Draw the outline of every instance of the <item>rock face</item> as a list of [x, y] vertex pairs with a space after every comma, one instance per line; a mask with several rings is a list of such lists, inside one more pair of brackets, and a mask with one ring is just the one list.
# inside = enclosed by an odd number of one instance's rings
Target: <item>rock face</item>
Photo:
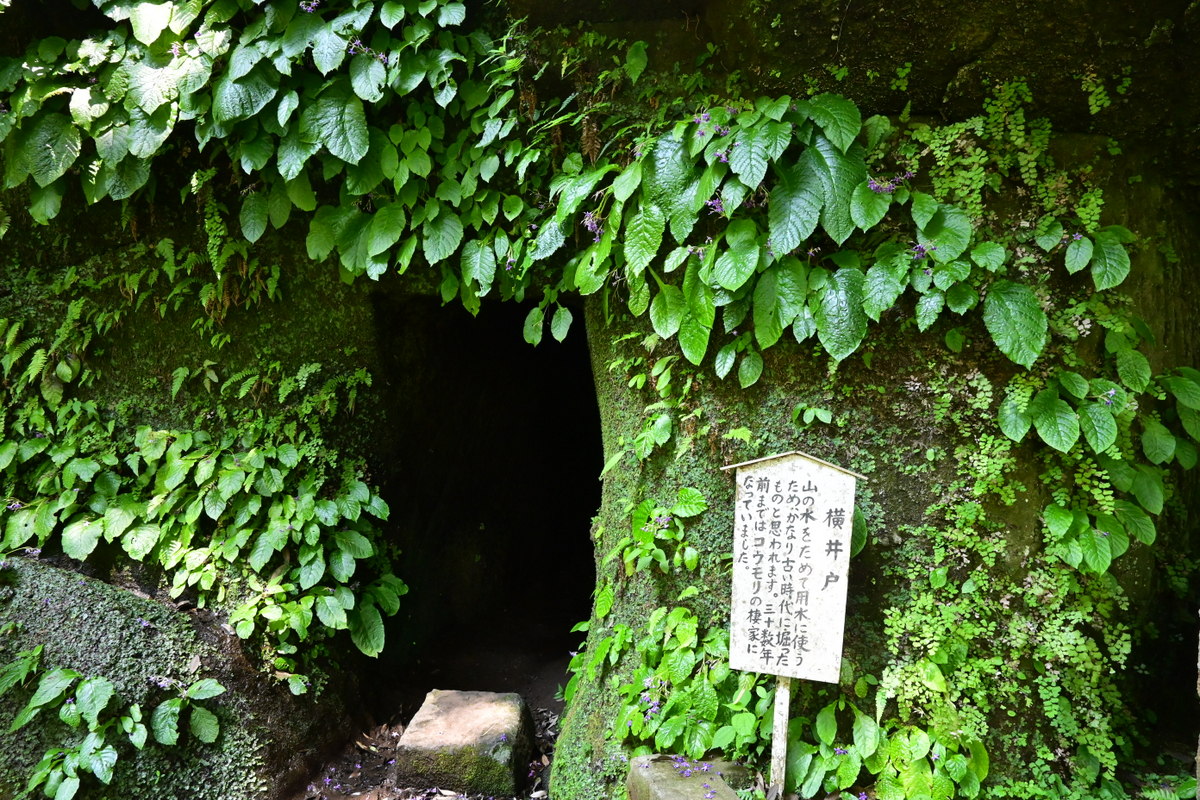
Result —
[[[629, 772], [626, 782], [629, 800], [712, 800], [734, 800], [738, 796], [725, 779], [721, 766], [729, 768], [728, 762], [691, 762], [684, 758], [664, 755], [637, 756], [630, 761]], [[738, 773], [744, 778], [744, 769]]]
[[532, 753], [532, 721], [523, 699], [518, 694], [471, 691], [448, 691], [432, 690], [401, 738], [397, 751], [395, 781], [397, 785], [446, 788], [465, 793], [498, 796], [517, 794], [524, 782], [524, 771]]
[[[119, 753], [110, 785], [104, 786], [87, 774], [80, 795], [98, 800], [121, 797], [188, 798], [195, 800], [271, 800], [290, 796], [326, 751], [338, 745], [338, 732], [351, 726], [332, 690], [317, 699], [291, 696], [282, 686], [272, 684], [241, 654], [240, 643], [206, 612], [183, 613], [129, 591], [35, 559], [10, 556], [0, 573], [0, 666], [13, 660], [19, 652], [43, 644], [42, 669], [69, 668], [85, 676], [104, 676], [114, 684], [116, 695], [107, 707], [109, 713], [138, 702], [147, 721], [154, 706], [200, 678], [216, 679], [227, 691], [202, 704], [220, 719], [220, 735], [209, 745], [192, 737], [185, 723], [177, 746], [163, 746], [152, 740], [136, 751], [123, 734], [111, 733], [108, 740]], [[18, 794], [44, 753], [52, 748], [77, 746], [86, 732], [57, 722], [52, 713], [41, 715], [40, 722], [0, 736], [0, 799]], [[31, 686], [11, 689], [0, 702], [0, 730], [5, 731], [34, 691]]]

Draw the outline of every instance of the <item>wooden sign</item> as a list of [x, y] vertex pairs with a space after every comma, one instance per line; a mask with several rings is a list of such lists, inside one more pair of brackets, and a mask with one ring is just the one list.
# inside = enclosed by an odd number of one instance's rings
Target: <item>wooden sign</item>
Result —
[[730, 655], [731, 668], [836, 683], [840, 670], [856, 482], [857, 474], [795, 451], [726, 467], [737, 470]]
[[736, 669], [777, 675], [772, 753], [771, 783], [776, 796], [783, 790], [791, 677], [836, 683], [840, 674], [856, 482], [858, 474], [796, 451], [724, 467], [736, 471], [736, 492], [730, 652], [730, 666]]

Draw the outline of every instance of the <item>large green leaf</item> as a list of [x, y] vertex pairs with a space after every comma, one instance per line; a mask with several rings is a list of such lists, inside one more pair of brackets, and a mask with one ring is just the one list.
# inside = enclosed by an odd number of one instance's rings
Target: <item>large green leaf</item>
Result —
[[1033, 419], [1033, 424], [1040, 438], [1056, 450], [1067, 452], [1080, 437], [1080, 425], [1078, 417], [1069, 404], [1055, 396], [1042, 401], [1040, 397], [1030, 404], [1030, 413]]
[[129, 19], [135, 38], [140, 42], [146, 45], [153, 44], [169, 24], [175, 4], [170, 2], [137, 2], [129, 5]]
[[261, 64], [247, 75], [235, 80], [226, 74], [217, 79], [214, 87], [212, 113], [214, 121], [220, 124], [253, 117], [263, 110], [270, 101], [277, 95], [279, 75]]
[[865, 231], [876, 226], [885, 215], [891, 203], [892, 195], [886, 192], [877, 192], [872, 190], [870, 181], [864, 181], [855, 187], [851, 200], [851, 216], [855, 224], [861, 229]]
[[377, 607], [371, 603], [361, 604], [349, 614], [349, 626], [352, 640], [361, 652], [370, 657], [377, 657], [383, 649], [385, 642], [385, 631], [381, 615]]
[[767, 348], [774, 344], [782, 335], [784, 324], [781, 318], [778, 279], [778, 268], [773, 266], [760, 275], [754, 286], [753, 309], [754, 333], [760, 347]]
[[923, 332], [929, 328], [936, 320], [945, 306], [945, 295], [941, 292], [936, 290], [922, 296], [916, 306], [916, 319], [919, 331]]
[[178, 726], [182, 705], [182, 698], [172, 698], [159, 704], [151, 714], [151, 727], [155, 740], [161, 744], [170, 746], [178, 743], [179, 730]]
[[1108, 231], [1100, 231], [1095, 236], [1095, 245], [1091, 261], [1091, 272], [1097, 292], [1117, 286], [1123, 282], [1130, 270], [1130, 261], [1127, 251], [1115, 233]]
[[687, 208], [687, 189], [692, 177], [693, 166], [686, 153], [683, 143], [665, 135], [657, 140], [647, 158], [643, 160], [642, 191], [650, 204], [658, 206], [664, 213], [664, 217], [673, 216], [678, 207]]
[[757, 382], [763, 371], [764, 363], [761, 355], [756, 350], [747, 350], [743, 355], [738, 368], [738, 378], [740, 387], [745, 389]]
[[1176, 448], [1176, 439], [1165, 426], [1152, 417], [1142, 417], [1143, 431], [1141, 441], [1143, 451], [1149, 461], [1155, 464], [1164, 464], [1170, 461], [1174, 456]]
[[199, 706], [192, 706], [189, 719], [189, 730], [199, 741], [209, 744], [214, 743], [218, 737], [220, 728], [218, 718], [211, 711]]
[[268, 209], [267, 196], [261, 192], [250, 192], [243, 200], [239, 216], [239, 220], [243, 236], [252, 243], [257, 241], [265, 231], [268, 219]]
[[703, 360], [711, 333], [711, 327], [703, 323], [694, 313], [689, 311], [681, 320], [678, 336], [680, 347], [686, 359], [694, 365], [699, 365]]
[[1151, 369], [1147, 358], [1138, 351], [1127, 347], [1118, 351], [1116, 355], [1118, 375], [1124, 385], [1135, 392], [1142, 392], [1148, 387], [1151, 376]]
[[673, 336], [679, 331], [682, 320], [686, 312], [686, 303], [682, 291], [677, 287], [667, 284], [660, 284], [660, 288], [650, 305], [650, 319], [656, 333], [664, 339]]
[[961, 209], [953, 205], [940, 204], [937, 210], [924, 226], [918, 229], [918, 242], [924, 246], [933, 260], [940, 263], [953, 261], [966, 250], [972, 235], [972, 228], [969, 216]]
[[1014, 441], [1019, 442], [1024, 438], [1032, 424], [1032, 418], [1028, 412], [1021, 409], [1019, 403], [1015, 397], [1011, 395], [1005, 398], [1001, 403], [998, 410], [998, 420], [1002, 431], [1006, 436]]
[[306, 107], [301, 116], [300, 131], [301, 136], [321, 143], [331, 154], [348, 163], [356, 163], [368, 153], [370, 141], [363, 104], [343, 83], [334, 84]]
[[461, 256], [461, 270], [464, 281], [474, 280], [480, 288], [479, 296], [486, 295], [491, 286], [496, 271], [496, 258], [492, 247], [485, 243], [477, 240], [473, 240], [463, 245]]
[[1037, 297], [1028, 287], [1005, 280], [1000, 280], [990, 286], [984, 305], [984, 319], [987, 329], [1000, 350], [1013, 361], [1029, 369], [1044, 347], [1047, 339], [1048, 321]]
[[822, 129], [826, 137], [842, 152], [846, 153], [861, 129], [862, 125], [861, 113], [857, 105], [844, 97], [829, 93], [824, 93], [811, 98], [807, 103], [807, 107], [802, 107], [808, 114]]
[[905, 288], [905, 283], [901, 281], [898, 271], [891, 264], [881, 261], [870, 267], [867, 272], [864, 285], [863, 300], [864, 311], [871, 320], [878, 322], [882, 313], [892, 307]]
[[789, 166], [776, 165], [777, 182], [771, 193], [768, 208], [768, 220], [771, 246], [778, 253], [789, 253], [799, 247], [810, 236], [820, 220], [820, 214], [824, 199], [824, 185], [812, 159], [801, 159]]
[[1079, 407], [1079, 421], [1082, 432], [1090, 447], [1097, 453], [1101, 453], [1108, 449], [1115, 441], [1118, 433], [1117, 425], [1110, 410], [1104, 405], [1097, 403], [1086, 403]]
[[40, 115], [22, 139], [17, 160], [22, 170], [32, 175], [38, 186], [45, 187], [57, 180], [74, 163], [80, 152], [81, 144], [80, 131], [66, 115], [58, 113], [45, 113]]
[[758, 228], [751, 220], [739, 219], [731, 222], [727, 228], [726, 243], [730, 246], [718, 257], [713, 270], [713, 278], [722, 287], [730, 291], [735, 291], [745, 284], [756, 271], [761, 254], [757, 239]]
[[767, 149], [767, 131], [761, 127], [741, 128], [736, 134], [729, 156], [729, 166], [744, 184], [752, 188], [759, 186], [765, 176], [768, 164]]
[[815, 303], [812, 312], [817, 327], [818, 337], [826, 351], [837, 361], [841, 361], [855, 351], [867, 333], [867, 317], [863, 309], [863, 291], [866, 277], [859, 269], [843, 268], [832, 274], [823, 289], [814, 295]]
[[463, 236], [463, 227], [460, 218], [448, 208], [444, 206], [440, 214], [435, 218], [424, 223], [422, 230], [422, 250], [429, 265], [436, 264], [452, 255], [458, 248]]
[[83, 560], [87, 558], [95, 548], [103, 532], [103, 518], [87, 518], [74, 521], [66, 526], [62, 533], [62, 547], [64, 552], [72, 558]]
[[628, 270], [634, 274], [640, 273], [654, 258], [661, 246], [666, 223], [666, 219], [662, 209], [657, 204], [651, 203], [642, 205], [633, 215], [626, 228], [625, 234], [624, 253]]
[[840, 245], [853, 233], [856, 227], [850, 211], [851, 200], [855, 187], [867, 178], [861, 145], [853, 144], [846, 153], [840, 150], [822, 134], [816, 133], [813, 145], [806, 149], [800, 160], [816, 171], [822, 183], [824, 202], [821, 212], [820, 223], [827, 233]]
[[1092, 240], [1086, 237], [1071, 241], [1066, 251], [1065, 258], [1065, 267], [1069, 273], [1074, 274], [1085, 268], [1092, 259], [1094, 246]]

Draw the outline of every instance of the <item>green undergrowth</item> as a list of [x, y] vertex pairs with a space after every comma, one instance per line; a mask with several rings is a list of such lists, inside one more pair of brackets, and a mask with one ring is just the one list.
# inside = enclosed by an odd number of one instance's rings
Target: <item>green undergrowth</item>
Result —
[[[1152, 330], [1120, 292], [1143, 252], [1137, 231], [1105, 219], [1102, 163], [1056, 164], [1050, 123], [1026, 118], [1030, 90], [1019, 80], [1000, 85], [976, 118], [947, 123], [868, 116], [850, 99], [826, 92], [764, 98], [714, 92], [702, 79], [646, 115], [615, 99], [645, 90], [654, 55], [645, 44], [592, 39], [567, 47], [556, 79], [586, 86], [558, 100], [520, 27], [489, 33], [469, 19], [466, 5], [440, 0], [149, 3], [97, 2], [106, 27], [80, 40], [45, 39], [0, 60], [4, 188], [27, 191], [30, 219], [49, 225], [71, 204], [121, 202], [127, 218], [164, 191], [156, 172], [174, 173], [201, 220], [193, 246], [163, 236], [97, 277], [68, 270], [49, 289], [59, 303], [54, 316], [13, 313], [0, 323], [5, 400], [0, 415], [4, 551], [49, 548], [76, 560], [137, 563], [162, 574], [168, 594], [219, 608], [275, 677], [304, 693], [315, 675], [308, 667], [340, 629], [368, 656], [383, 649], [383, 623], [405, 591], [380, 530], [388, 508], [369, 483], [368, 464], [338, 448], [329, 432], [373, 388], [369, 370], [248, 358], [228, 368], [219, 355], [238, 347], [225, 323], [284, 303], [289, 270], [265, 258], [261, 241], [302, 230], [306, 255], [348, 279], [401, 275], [478, 314], [484, 296], [534, 303], [523, 325], [527, 342], [567, 336], [575, 317], [564, 298], [582, 296], [613, 335], [597, 368], [627, 407], [606, 411], [607, 493], [597, 538], [601, 572], [586, 650], [576, 657], [569, 717], [588, 728], [554, 771], [568, 797], [608, 791], [626, 754], [648, 746], [700, 756], [714, 749], [762, 763], [773, 693], [763, 677], [733, 674], [727, 664], [727, 521], [706, 468], [719, 458], [803, 440], [923, 483], [916, 512], [872, 493], [864, 498], [855, 541], [875, 540], [875, 653], [851, 654], [840, 686], [801, 693], [789, 732], [790, 781], [804, 796], [849, 789], [887, 800], [986, 796], [1125, 797], [1117, 767], [1134, 761], [1138, 723], [1121, 686], [1134, 636], [1116, 566], [1127, 553], [1162, 552], [1158, 520], [1173, 500], [1175, 469], [1195, 466], [1200, 427], [1200, 372], [1183, 364], [1151, 369]], [[157, 389], [189, 413], [164, 427], [95, 404], [105, 378], [94, 356], [134, 315], [190, 324], [211, 355], [170, 364]], [[871, 456], [854, 447], [857, 402], [890, 424], [930, 434], [928, 446]], [[870, 371], [893, 359], [905, 385], [849, 380], [850, 369]]]

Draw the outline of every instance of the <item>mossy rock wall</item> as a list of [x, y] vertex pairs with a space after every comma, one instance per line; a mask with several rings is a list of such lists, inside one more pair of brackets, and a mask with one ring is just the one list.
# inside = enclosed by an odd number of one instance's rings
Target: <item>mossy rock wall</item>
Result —
[[[185, 729], [177, 746], [165, 747], [151, 740], [140, 753], [118, 732], [109, 735], [120, 753], [111, 785], [106, 787], [89, 777], [80, 796], [91, 798], [167, 797], [233, 800], [286, 797], [305, 778], [323, 752], [339, 743], [336, 736], [350, 724], [330, 692], [323, 701], [293, 697], [247, 660], [237, 639], [225, 630], [218, 615], [199, 611], [183, 612], [123, 589], [32, 558], [10, 556], [0, 576], [0, 624], [14, 625], [0, 640], [0, 661], [8, 662], [19, 652], [43, 644], [42, 667], [73, 669], [85, 676], [103, 676], [112, 681], [121, 704], [139, 703], [147, 720], [155, 705], [178, 694], [178, 690], [201, 678], [216, 678], [228, 691], [202, 704], [217, 715], [221, 724], [219, 739], [210, 746], [190, 737]], [[0, 738], [0, 797], [15, 797], [46, 750], [82, 739], [83, 735], [52, 718], [53, 709], [19, 731]], [[0, 704], [0, 724], [6, 729], [33, 691], [13, 689]]]

